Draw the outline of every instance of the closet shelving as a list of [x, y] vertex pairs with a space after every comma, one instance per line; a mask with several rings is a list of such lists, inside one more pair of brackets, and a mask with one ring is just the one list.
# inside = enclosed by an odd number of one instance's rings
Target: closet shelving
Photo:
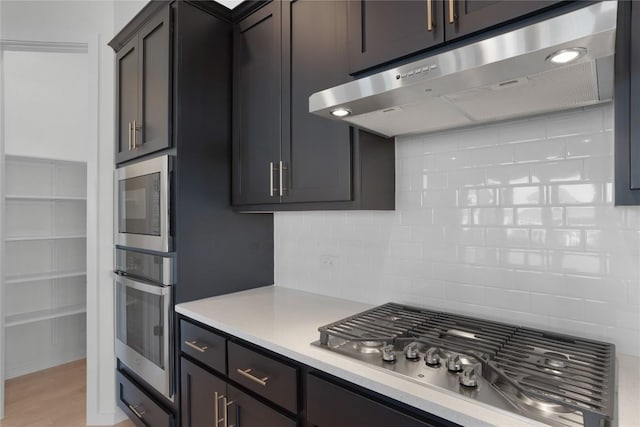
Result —
[[4, 175], [4, 260], [3, 284], [5, 296], [4, 322], [6, 341], [6, 379], [84, 357], [86, 343], [86, 218], [86, 163], [80, 162], [6, 155]]

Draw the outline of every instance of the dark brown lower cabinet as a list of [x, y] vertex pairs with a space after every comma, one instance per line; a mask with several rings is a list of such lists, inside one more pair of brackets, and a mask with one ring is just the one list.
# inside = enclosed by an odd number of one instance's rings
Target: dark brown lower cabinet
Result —
[[352, 427], [356, 426], [379, 427], [424, 427], [437, 425], [425, 422], [399, 412], [394, 409], [320, 378], [310, 373], [307, 384], [307, 418], [311, 425], [318, 427]]
[[228, 426], [239, 427], [297, 427], [297, 422], [283, 415], [266, 405], [260, 402], [234, 387], [227, 384], [228, 402], [229, 406], [228, 420]]
[[116, 376], [117, 382], [117, 404], [129, 417], [138, 427], [174, 427], [174, 417], [172, 413], [157, 403], [153, 398], [148, 395], [132, 380], [122, 372], [118, 371]]
[[215, 407], [221, 408], [223, 402], [221, 401], [226, 395], [226, 382], [182, 357], [181, 359], [181, 427], [188, 427], [211, 426], [219, 425], [215, 419]]
[[296, 427], [296, 422], [227, 383], [227, 382], [183, 357], [181, 357], [181, 427], [223, 426], [228, 427]]

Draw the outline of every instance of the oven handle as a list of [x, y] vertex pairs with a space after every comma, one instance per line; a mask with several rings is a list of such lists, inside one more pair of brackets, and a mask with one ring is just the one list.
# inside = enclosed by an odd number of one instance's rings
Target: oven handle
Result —
[[158, 284], [149, 284], [134, 280], [131, 279], [117, 272], [113, 272], [113, 277], [115, 281], [127, 287], [138, 290], [155, 295], [159, 295], [164, 296], [169, 295], [171, 291], [171, 286], [166, 286]]

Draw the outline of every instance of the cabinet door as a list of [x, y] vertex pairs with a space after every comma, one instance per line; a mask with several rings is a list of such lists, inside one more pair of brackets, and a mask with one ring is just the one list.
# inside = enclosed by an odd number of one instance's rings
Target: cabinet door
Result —
[[446, 40], [450, 40], [501, 24], [507, 21], [518, 18], [560, 2], [559, 0], [537, 0], [533, 1], [529, 0], [516, 1], [508, 0], [444, 0], [445, 14], [445, 36]]
[[226, 410], [223, 400], [226, 394], [226, 383], [217, 377], [192, 363], [184, 358], [181, 358], [181, 426], [186, 427], [215, 426], [219, 424], [216, 419], [216, 415], [218, 415], [218, 420], [222, 418], [223, 411]]
[[234, 81], [233, 124], [233, 205], [250, 204], [279, 203], [279, 192], [274, 190], [278, 174], [276, 168], [280, 160], [281, 120], [281, 72], [280, 1], [273, 1], [240, 22], [234, 27]]
[[286, 168], [284, 172], [285, 190], [282, 203], [341, 201], [351, 201], [352, 152], [349, 127], [345, 122], [328, 120], [309, 113], [309, 96], [315, 92], [344, 83], [351, 80], [347, 68], [346, 34], [347, 30], [346, 13], [348, 1], [329, 1], [297, 0], [283, 3], [283, 112], [282, 159]]
[[116, 59], [116, 141], [116, 163], [127, 160], [135, 156], [132, 145], [133, 140], [132, 131], [133, 122], [137, 119], [138, 97], [138, 40], [136, 36], [117, 52]]
[[228, 424], [240, 427], [297, 427], [297, 422], [283, 415], [275, 410], [251, 397], [243, 392], [230, 385], [227, 386], [229, 403], [228, 414]]
[[170, 94], [170, 64], [171, 60], [170, 19], [170, 8], [166, 7], [149, 21], [141, 30], [139, 34], [139, 77], [138, 118], [135, 131], [135, 150], [138, 155], [143, 155], [169, 147], [170, 143], [170, 107], [171, 103]]
[[331, 383], [309, 374], [308, 380], [307, 407], [308, 420], [311, 424], [318, 427], [351, 427], [356, 426], [379, 427], [425, 427], [433, 425], [416, 419]]
[[351, 74], [412, 54], [444, 42], [443, 5], [442, 0], [409, 0], [395, 1], [373, 0], [355, 0], [348, 2], [348, 16], [349, 70]]

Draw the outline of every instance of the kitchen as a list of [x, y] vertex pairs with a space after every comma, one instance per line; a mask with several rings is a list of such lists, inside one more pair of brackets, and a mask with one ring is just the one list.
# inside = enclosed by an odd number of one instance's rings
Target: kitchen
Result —
[[[545, 115], [531, 114], [511, 120], [397, 138], [394, 144], [377, 135], [359, 132], [354, 136], [357, 152], [342, 151], [344, 158], [321, 158], [330, 175], [294, 149], [289, 155], [318, 177], [336, 177], [349, 155], [358, 156], [363, 176], [376, 177], [346, 186], [362, 196], [359, 207], [344, 201], [344, 184], [352, 178], [336, 179], [329, 191], [304, 194], [304, 173], [288, 184], [289, 171], [284, 157], [274, 157], [239, 178], [248, 182], [248, 192], [233, 190], [234, 203], [241, 211], [258, 210], [276, 211], [273, 217], [274, 280], [276, 292], [285, 295], [284, 300], [272, 300], [256, 291], [265, 304], [279, 307], [280, 311], [263, 313], [276, 319], [295, 312], [301, 324], [305, 313], [317, 312], [316, 324], [308, 325], [293, 354], [284, 352], [254, 329], [275, 320], [261, 318], [259, 308], [246, 309], [246, 330], [235, 329], [231, 312], [221, 319], [208, 320], [191, 305], [178, 306], [178, 312], [213, 327], [231, 342], [237, 338], [290, 359], [347, 381], [391, 398], [390, 406], [412, 412], [408, 405], [461, 424], [470, 424], [469, 417], [500, 425], [494, 411], [475, 403], [454, 413], [442, 393], [433, 393], [422, 408], [403, 388], [420, 395], [425, 390], [382, 373], [382, 385], [356, 378], [345, 366], [372, 374], [372, 369], [321, 349], [312, 349], [309, 343], [320, 338], [317, 328], [390, 301], [422, 308], [614, 343], [618, 370], [628, 356], [639, 356], [638, 267], [640, 213], [636, 207], [614, 206], [614, 176], [621, 168], [614, 164], [613, 103], [606, 102]], [[256, 132], [278, 140], [277, 150], [287, 151], [286, 138], [295, 143], [308, 127], [324, 135], [300, 108], [297, 82], [291, 86], [294, 103], [273, 107], [280, 100], [278, 83], [259, 85], [275, 91], [254, 101], [258, 107], [244, 111], [244, 119], [257, 118]], [[328, 305], [332, 296], [356, 302], [332, 309], [296, 310], [285, 303], [296, 299], [286, 289], [315, 293]], [[276, 33], [277, 28], [258, 27], [272, 17], [288, 23], [295, 8], [269, 12], [267, 5], [252, 13], [266, 15], [248, 27]], [[616, 399], [621, 420], [634, 420], [636, 395], [620, 393]], [[272, 43], [295, 49], [300, 28], [285, 26]], [[334, 200], [320, 208], [302, 205], [303, 212], [288, 211], [286, 196], [312, 200]], [[99, 146], [101, 167], [112, 168], [112, 135], [103, 135]], [[262, 402], [274, 402], [230, 374], [230, 381]], [[327, 150], [346, 150], [350, 137], [334, 133], [341, 145], [326, 140]], [[110, 301], [111, 279], [102, 277], [103, 301]], [[207, 372], [212, 371], [196, 357], [186, 356], [187, 363]], [[338, 80], [315, 89], [312, 93], [338, 85], [341, 77], [327, 72], [326, 78]], [[271, 123], [280, 120], [275, 113], [283, 107], [282, 137]], [[105, 244], [102, 271], [114, 268]], [[338, 360], [339, 367], [317, 366], [318, 358]], [[234, 74], [251, 89], [252, 72]], [[434, 2], [435, 16], [445, 15], [446, 2]], [[297, 412], [277, 402], [267, 404], [289, 415]], [[634, 375], [619, 375], [616, 383], [621, 390]], [[319, 15], [316, 23], [307, 14], [304, 26], [325, 25]], [[329, 35], [339, 40], [347, 29], [337, 26]], [[113, 56], [101, 50], [107, 70], [113, 66]], [[109, 376], [108, 354], [103, 355], [102, 375]], [[101, 178], [103, 189], [113, 187], [112, 176]], [[290, 64], [292, 70], [315, 65], [301, 61]], [[233, 142], [251, 148], [251, 131], [245, 139]], [[234, 296], [213, 300], [231, 306]], [[314, 52], [321, 58], [327, 36]], [[268, 61], [273, 52], [264, 50], [259, 58]], [[285, 204], [275, 207], [270, 191]], [[525, 422], [499, 412], [514, 424]], [[388, 202], [389, 186], [393, 196], [391, 210]], [[99, 100], [108, 106], [110, 99], [106, 95]], [[307, 357], [312, 351], [316, 360], [295, 358]], [[244, 40], [255, 42], [249, 31]], [[113, 83], [104, 93], [114, 93]], [[111, 115], [103, 123], [114, 123]], [[261, 114], [272, 120], [259, 120]]]

